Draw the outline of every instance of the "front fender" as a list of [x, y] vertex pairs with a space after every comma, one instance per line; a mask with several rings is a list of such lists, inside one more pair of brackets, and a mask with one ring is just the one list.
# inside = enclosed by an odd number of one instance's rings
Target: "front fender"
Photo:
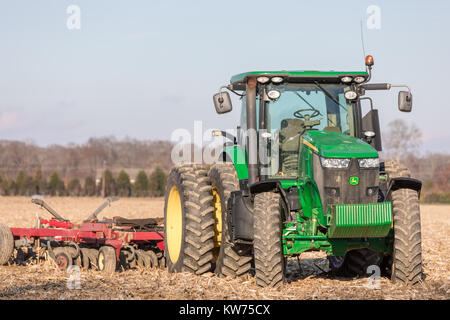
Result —
[[385, 194], [389, 195], [393, 191], [400, 189], [410, 189], [415, 191], [418, 192], [419, 197], [420, 197], [421, 187], [422, 187], [422, 183], [420, 180], [412, 178], [404, 177], [396, 177], [398, 178], [394, 178], [390, 179], [387, 193]]

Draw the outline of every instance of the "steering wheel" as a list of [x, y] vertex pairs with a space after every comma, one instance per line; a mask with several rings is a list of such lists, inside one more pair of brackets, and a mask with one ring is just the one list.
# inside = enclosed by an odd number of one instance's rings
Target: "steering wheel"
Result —
[[[320, 115], [320, 114], [319, 110], [309, 109], [300, 109], [293, 113], [294, 117], [301, 119], [305, 119], [303, 120], [307, 121]], [[307, 115], [301, 113], [306, 111], [313, 111], [311, 114]]]
[[[315, 125], [320, 125], [322, 118], [321, 118], [317, 120], [310, 120], [320, 115], [320, 111], [315, 109], [301, 109], [296, 111], [293, 115], [297, 118], [305, 120], [304, 121], [303, 125], [307, 131], [308, 130], [312, 129]], [[303, 114], [301, 113], [306, 111], [312, 111], [312, 113], [310, 114]]]

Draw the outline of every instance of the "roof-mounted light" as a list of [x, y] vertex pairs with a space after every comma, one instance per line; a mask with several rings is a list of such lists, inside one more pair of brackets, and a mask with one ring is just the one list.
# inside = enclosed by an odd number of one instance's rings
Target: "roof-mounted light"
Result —
[[277, 84], [282, 83], [284, 79], [282, 77], [276, 76], [271, 78], [272, 83]]
[[365, 80], [365, 78], [361, 76], [358, 76], [354, 78], [354, 82], [358, 83], [359, 84], [364, 82]]
[[365, 65], [369, 67], [373, 66], [374, 64], [374, 60], [372, 56], [371, 55], [367, 55], [369, 56], [366, 56], [365, 61]]
[[261, 76], [257, 78], [258, 83], [263, 84], [264, 84], [270, 81], [269, 77], [263, 76]]
[[353, 78], [349, 76], [345, 76], [341, 78], [341, 81], [344, 83], [350, 83], [353, 79]]

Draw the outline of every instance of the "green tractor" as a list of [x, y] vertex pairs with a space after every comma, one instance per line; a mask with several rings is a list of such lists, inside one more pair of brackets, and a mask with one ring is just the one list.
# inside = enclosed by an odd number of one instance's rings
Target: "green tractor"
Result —
[[[208, 166], [192, 163], [178, 164], [173, 168], [168, 178], [165, 200], [165, 252], [169, 272], [189, 272], [200, 274], [212, 271], [220, 275], [234, 277], [253, 272], [259, 286], [277, 286], [285, 280], [287, 258], [298, 256], [303, 252], [320, 250], [327, 253], [330, 269], [335, 274], [345, 276], [365, 275], [369, 266], [377, 266], [381, 273], [398, 282], [413, 284], [420, 282], [422, 277], [421, 234], [419, 198], [422, 182], [412, 178], [407, 168], [394, 161], [380, 162], [381, 140], [378, 112], [373, 106], [371, 98], [365, 96], [367, 90], [388, 90], [393, 87], [407, 87], [408, 91], [399, 91], [398, 106], [400, 111], [411, 112], [412, 94], [407, 86], [383, 83], [369, 84], [374, 58], [366, 56], [366, 71], [359, 72], [281, 71], [248, 72], [233, 76], [229, 84], [213, 97], [216, 111], [221, 114], [231, 111], [232, 107], [228, 90], [239, 96], [242, 102], [241, 121], [236, 138], [225, 131], [214, 131], [212, 135], [228, 137], [216, 165]], [[370, 101], [370, 110], [363, 116], [361, 100]]]

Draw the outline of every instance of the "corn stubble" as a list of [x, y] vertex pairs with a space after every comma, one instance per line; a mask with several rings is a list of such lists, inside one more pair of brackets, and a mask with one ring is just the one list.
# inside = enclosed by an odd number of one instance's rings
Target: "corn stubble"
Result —
[[[299, 267], [296, 259], [290, 259], [287, 264], [287, 278], [288, 282], [276, 288], [261, 288], [256, 286], [255, 279], [249, 275], [235, 279], [218, 277], [211, 273], [196, 277], [189, 273], [170, 274], [164, 269], [139, 268], [119, 271], [111, 275], [105, 275], [95, 270], [81, 271], [81, 289], [67, 289], [68, 273], [58, 271], [54, 261], [34, 260], [17, 265], [0, 266], [0, 299], [289, 299], [450, 299], [450, 272], [448, 267], [450, 258], [450, 250], [448, 246], [448, 230], [450, 230], [450, 206], [438, 205], [424, 205], [420, 208], [422, 212], [423, 262], [425, 281], [414, 287], [391, 283], [388, 278], [380, 278], [380, 289], [368, 288], [368, 278], [350, 279], [337, 278], [330, 275], [327, 260], [323, 253], [314, 252], [302, 254]], [[0, 221], [10, 226], [25, 227], [34, 227], [37, 212], [40, 217], [48, 217], [47, 213], [31, 203], [30, 198], [22, 197], [0, 197]], [[101, 213], [101, 217], [123, 216], [128, 218], [163, 217], [163, 200], [159, 198], [128, 198], [118, 201]], [[48, 198], [47, 202], [62, 215], [76, 223], [87, 217], [103, 200], [99, 198]]]

